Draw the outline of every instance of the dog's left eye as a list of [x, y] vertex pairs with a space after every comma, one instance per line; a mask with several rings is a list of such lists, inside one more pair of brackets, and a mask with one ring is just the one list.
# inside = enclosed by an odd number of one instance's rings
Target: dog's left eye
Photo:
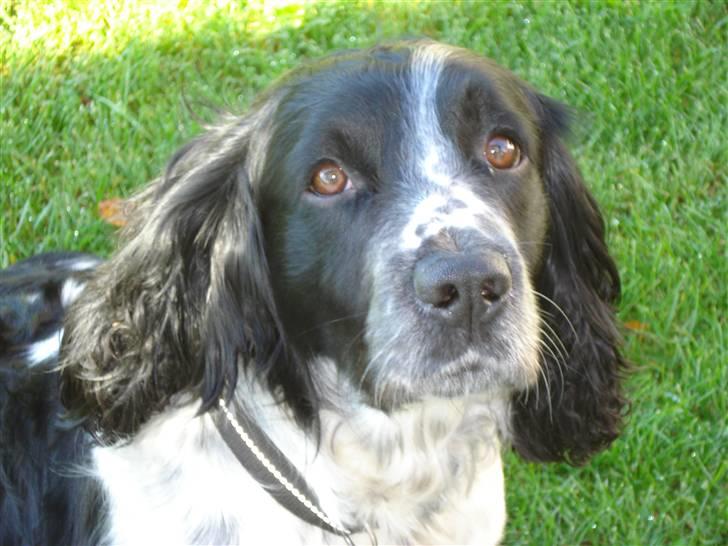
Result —
[[484, 155], [489, 164], [495, 168], [501, 170], [510, 169], [518, 165], [521, 157], [520, 147], [510, 138], [504, 135], [498, 134], [490, 136], [485, 144]]
[[324, 196], [329, 196], [338, 194], [351, 187], [351, 184], [347, 175], [341, 167], [332, 161], [328, 161], [318, 166], [311, 179], [310, 190], [317, 194]]

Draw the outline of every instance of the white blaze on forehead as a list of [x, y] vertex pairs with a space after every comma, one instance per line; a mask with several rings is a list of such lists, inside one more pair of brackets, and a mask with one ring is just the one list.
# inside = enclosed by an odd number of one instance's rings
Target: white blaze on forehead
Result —
[[419, 169], [425, 180], [433, 182], [439, 186], [448, 187], [453, 183], [454, 173], [449, 171], [453, 171], [454, 169], [447, 169], [445, 162], [441, 156], [441, 151], [428, 142], [428, 149], [424, 156], [419, 162]]
[[417, 175], [422, 176], [425, 181], [429, 181], [441, 186], [449, 186], [452, 182], [456, 166], [454, 161], [447, 159], [453, 157], [452, 145], [442, 132], [437, 111], [437, 89], [441, 74], [452, 48], [439, 44], [426, 44], [416, 48], [413, 52], [411, 62], [412, 124], [414, 131], [411, 137], [416, 155]]
[[468, 188], [462, 179], [460, 154], [453, 142], [443, 133], [437, 110], [437, 89], [445, 65], [454, 48], [440, 44], [423, 44], [412, 52], [410, 89], [411, 95], [411, 132], [408, 136], [413, 159], [413, 175], [418, 183], [412, 187], [418, 194], [413, 196], [415, 205], [401, 234], [400, 250], [413, 250], [418, 248], [424, 241], [448, 228], [483, 230], [488, 226], [496, 226], [510, 235], [511, 230], [501, 216]]

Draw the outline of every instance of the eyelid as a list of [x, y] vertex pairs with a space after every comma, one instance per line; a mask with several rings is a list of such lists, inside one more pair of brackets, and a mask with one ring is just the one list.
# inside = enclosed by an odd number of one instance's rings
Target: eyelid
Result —
[[494, 135], [500, 135], [508, 138], [512, 140], [523, 152], [525, 149], [525, 144], [523, 140], [520, 136], [522, 133], [510, 125], [499, 125], [490, 129], [485, 136], [486, 140]]

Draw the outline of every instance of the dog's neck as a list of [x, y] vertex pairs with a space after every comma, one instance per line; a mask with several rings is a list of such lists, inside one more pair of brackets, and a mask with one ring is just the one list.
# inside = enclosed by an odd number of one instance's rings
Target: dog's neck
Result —
[[[462, 542], [493, 543], [500, 534], [504, 519], [502, 471], [500, 452], [509, 407], [507, 395], [473, 395], [457, 399], [431, 398], [387, 412], [373, 408], [357, 398], [356, 390], [340, 380], [335, 386], [329, 385], [328, 392], [337, 394], [325, 398], [329, 403], [320, 410], [320, 434], [302, 434], [284, 405], [276, 404], [264, 389], [258, 390], [252, 396], [258, 401], [255, 418], [276, 445], [303, 474], [329, 516], [350, 528], [366, 528], [374, 532], [381, 541], [404, 543]], [[492, 525], [483, 525], [486, 520], [492, 520]]]
[[365, 407], [351, 416], [323, 415], [323, 434], [322, 455], [330, 462], [335, 491], [344, 514], [375, 529], [377, 533], [390, 540], [405, 543], [421, 543], [470, 542], [476, 538], [470, 533], [473, 522], [482, 523], [485, 513], [475, 519], [465, 516], [467, 501], [474, 492], [473, 487], [483, 472], [501, 473], [498, 425], [505, 413], [505, 406], [472, 398], [464, 400], [428, 400], [389, 414]]
[[[320, 435], [308, 434], [297, 427], [285, 405], [275, 402], [265, 389], [238, 389], [259, 426], [298, 469], [318, 497], [321, 506], [331, 518], [350, 528], [367, 527], [380, 542], [413, 543], [429, 542], [496, 543], [505, 521], [499, 427], [506, 422], [507, 402], [504, 398], [471, 397], [459, 400], [430, 399], [388, 414], [361, 404], [352, 404], [345, 410], [333, 405], [320, 410]], [[197, 403], [156, 416], [129, 444], [95, 449], [96, 473], [107, 489], [110, 506], [110, 542], [132, 542], [157, 537], [163, 542], [265, 543], [322, 542], [336, 543], [341, 537], [323, 536], [323, 531], [300, 520], [278, 505], [237, 461], [216, 430], [209, 415], [196, 416]], [[184, 521], [185, 526], [165, 530], [165, 522]], [[355, 543], [369, 543], [368, 535], [354, 536]]]

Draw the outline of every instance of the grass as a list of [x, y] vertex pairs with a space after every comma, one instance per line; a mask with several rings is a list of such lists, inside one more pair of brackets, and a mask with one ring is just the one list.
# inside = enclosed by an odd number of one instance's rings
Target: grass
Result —
[[609, 237], [625, 282], [620, 318], [629, 325], [625, 350], [637, 367], [628, 385], [634, 408], [622, 439], [583, 468], [532, 465], [507, 457], [509, 524], [505, 544], [724, 544], [728, 541], [726, 491], [728, 336], [726, 329], [728, 271], [726, 245], [727, 211], [728, 11], [722, 2], [392, 3], [311, 4], [210, 2], [24, 2], [0, 0], [0, 266], [41, 251], [64, 248], [107, 254], [113, 248], [114, 232], [96, 216], [97, 202], [111, 196], [126, 196], [159, 172], [172, 151], [200, 129], [184, 103], [222, 105], [242, 112], [255, 93], [298, 62], [336, 49], [367, 46], [379, 40], [408, 35], [425, 35], [477, 50], [507, 66], [545, 92], [577, 108], [582, 118], [571, 147], [609, 219]]

